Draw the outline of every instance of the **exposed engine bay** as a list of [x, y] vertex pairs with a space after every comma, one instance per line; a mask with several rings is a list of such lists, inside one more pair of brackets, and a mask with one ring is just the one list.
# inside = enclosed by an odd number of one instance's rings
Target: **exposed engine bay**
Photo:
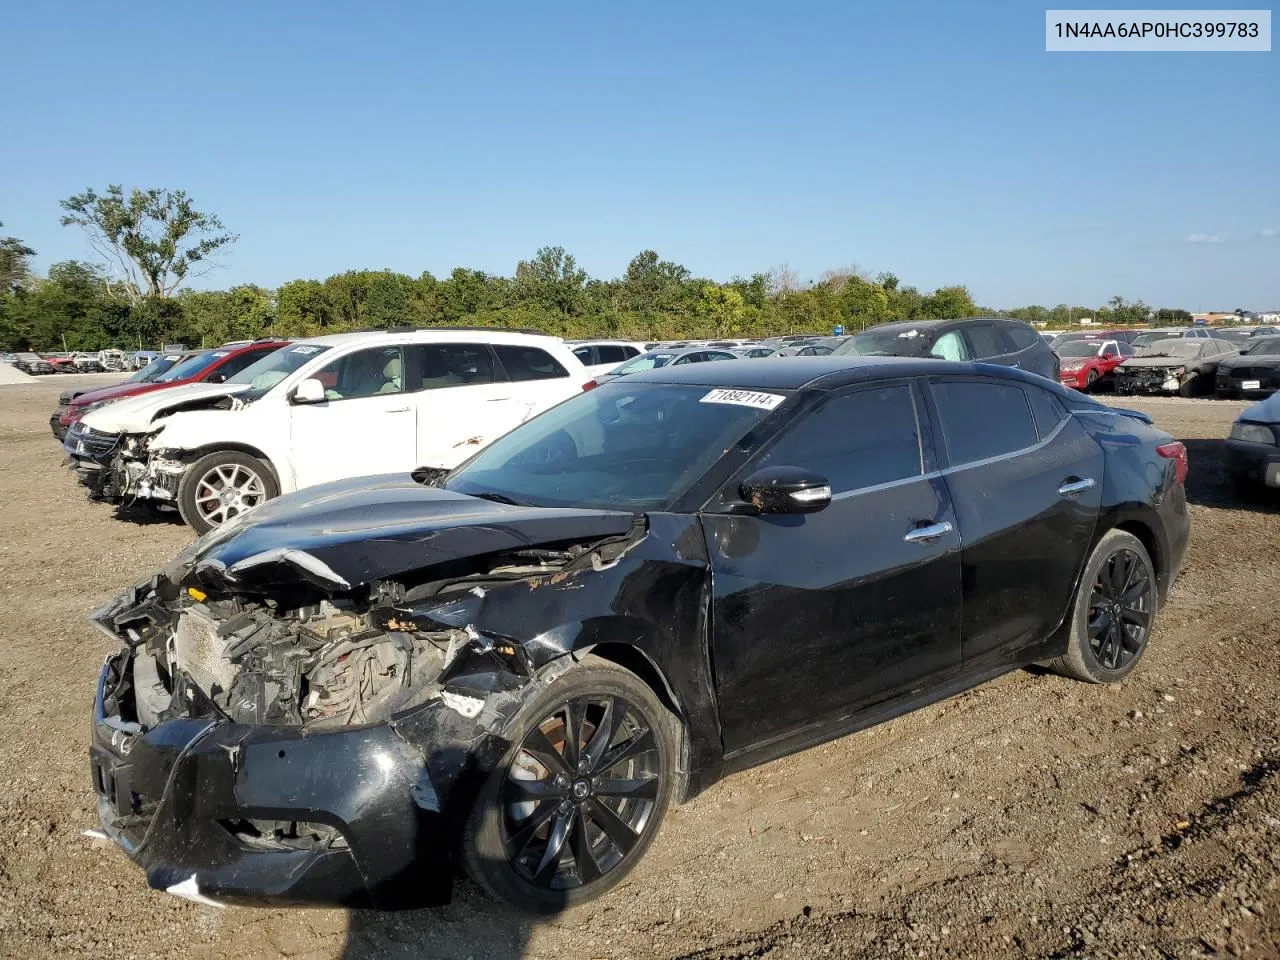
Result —
[[[445, 687], [454, 674], [483, 672], [490, 692], [522, 686], [535, 672], [523, 647], [513, 640], [485, 635], [465, 621], [467, 609], [488, 591], [605, 564], [625, 551], [629, 537], [613, 537], [601, 542], [529, 549], [473, 559], [470, 570], [445, 579], [416, 582], [383, 580], [345, 591], [323, 591], [310, 584], [279, 582], [276, 590], [240, 587], [228, 576], [226, 591], [215, 594], [212, 587], [178, 586], [162, 576], [130, 591], [96, 615], [96, 622], [129, 645], [133, 653], [117, 678], [121, 690], [131, 687], [132, 696], [113, 696], [125, 719], [146, 730], [174, 717], [223, 717], [242, 724], [301, 725], [319, 728], [375, 723], [435, 697], [465, 716], [476, 716], [484, 702], [471, 692], [452, 692]], [[296, 551], [290, 562], [307, 564]]]

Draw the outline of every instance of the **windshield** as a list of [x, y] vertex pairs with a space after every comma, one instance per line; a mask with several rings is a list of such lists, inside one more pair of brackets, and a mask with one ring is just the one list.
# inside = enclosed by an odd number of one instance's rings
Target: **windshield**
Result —
[[297, 344], [273, 351], [227, 380], [226, 383], [240, 385], [247, 384], [251, 388], [236, 395], [242, 400], [257, 400], [306, 363], [329, 348], [323, 345], [311, 344]]
[[670, 352], [654, 352], [639, 355], [611, 372], [616, 374], [625, 375], [663, 367], [672, 361], [676, 355]]
[[934, 338], [914, 329], [872, 332], [870, 331], [858, 334], [840, 344], [832, 353], [836, 355], [880, 356], [898, 356], [913, 357], [926, 355]]
[[154, 382], [169, 383], [197, 376], [227, 355], [229, 351], [212, 350], [190, 356], [175, 364], [169, 369], [155, 378]]
[[1191, 358], [1198, 357], [1203, 344], [1195, 340], [1177, 338], [1179, 339], [1164, 339], [1149, 345], [1142, 356], [1165, 356], [1185, 358]]
[[785, 399], [785, 393], [710, 388], [706, 386], [640, 383], [617, 380], [572, 398], [506, 434], [447, 477], [442, 487], [467, 494], [534, 506], [591, 506], [634, 511], [668, 506]]
[[153, 382], [182, 360], [182, 356], [178, 354], [158, 356], [130, 377], [127, 382], [140, 383]]
[[1073, 341], [1061, 345], [1056, 352], [1060, 358], [1083, 358], [1092, 357], [1098, 354], [1100, 344], [1095, 341]]
[[1272, 337], [1251, 341], [1246, 348], [1241, 351], [1243, 354], [1254, 355], [1280, 355], [1280, 338]]
[[1147, 332], [1139, 334], [1132, 342], [1135, 347], [1140, 347], [1149, 346], [1161, 340], [1170, 338], [1170, 333], [1163, 331], [1156, 331], [1154, 332]]

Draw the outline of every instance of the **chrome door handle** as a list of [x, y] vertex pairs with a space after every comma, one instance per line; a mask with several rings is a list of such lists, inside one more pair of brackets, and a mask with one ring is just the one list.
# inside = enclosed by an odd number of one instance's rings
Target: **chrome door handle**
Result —
[[1091, 478], [1078, 478], [1073, 480], [1069, 480], [1063, 483], [1058, 489], [1058, 493], [1063, 496], [1073, 496], [1083, 492], [1095, 486], [1095, 480]]
[[944, 521], [923, 526], [914, 527], [904, 535], [903, 540], [909, 543], [929, 542], [951, 532], [954, 528], [950, 522]]
[[393, 413], [408, 412], [410, 408], [406, 405], [405, 407], [388, 409], [383, 412], [389, 413]]

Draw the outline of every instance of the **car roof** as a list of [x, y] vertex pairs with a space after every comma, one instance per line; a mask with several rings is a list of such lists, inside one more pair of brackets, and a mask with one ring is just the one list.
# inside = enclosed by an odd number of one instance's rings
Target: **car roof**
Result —
[[[1025, 322], [1006, 318], [977, 316], [977, 317], [926, 319], [915, 321], [900, 321], [875, 325], [857, 333], [902, 331], [913, 330], [930, 330], [956, 324], [968, 323], [979, 321], [1028, 326]], [[821, 336], [813, 339], [826, 339]]]
[[742, 389], [798, 389], [804, 387], [835, 388], [849, 384], [901, 377], [958, 374], [993, 376], [1034, 383], [1050, 389], [1057, 385], [1040, 377], [1015, 368], [991, 364], [949, 361], [931, 358], [865, 357], [835, 354], [817, 357], [765, 357], [746, 363], [710, 362], [674, 367], [670, 365], [629, 375], [625, 379], [625, 383], [644, 382], [703, 385]]
[[328, 335], [296, 340], [298, 344], [337, 347], [355, 343], [388, 344], [431, 342], [453, 342], [464, 341], [481, 343], [516, 344], [546, 348], [553, 345], [568, 346], [559, 338], [547, 335], [495, 328], [461, 327], [454, 328], [442, 327], [399, 330], [372, 330]]

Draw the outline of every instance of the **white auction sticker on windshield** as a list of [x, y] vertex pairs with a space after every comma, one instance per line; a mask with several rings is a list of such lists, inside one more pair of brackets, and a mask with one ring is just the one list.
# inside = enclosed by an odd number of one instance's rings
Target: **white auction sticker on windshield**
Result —
[[782, 395], [769, 393], [729, 389], [712, 389], [699, 402], [706, 403], [715, 403], [741, 405], [766, 410], [773, 410], [786, 398]]
[[321, 347], [302, 345], [294, 347], [291, 351], [293, 353], [307, 355], [319, 352], [320, 348]]

